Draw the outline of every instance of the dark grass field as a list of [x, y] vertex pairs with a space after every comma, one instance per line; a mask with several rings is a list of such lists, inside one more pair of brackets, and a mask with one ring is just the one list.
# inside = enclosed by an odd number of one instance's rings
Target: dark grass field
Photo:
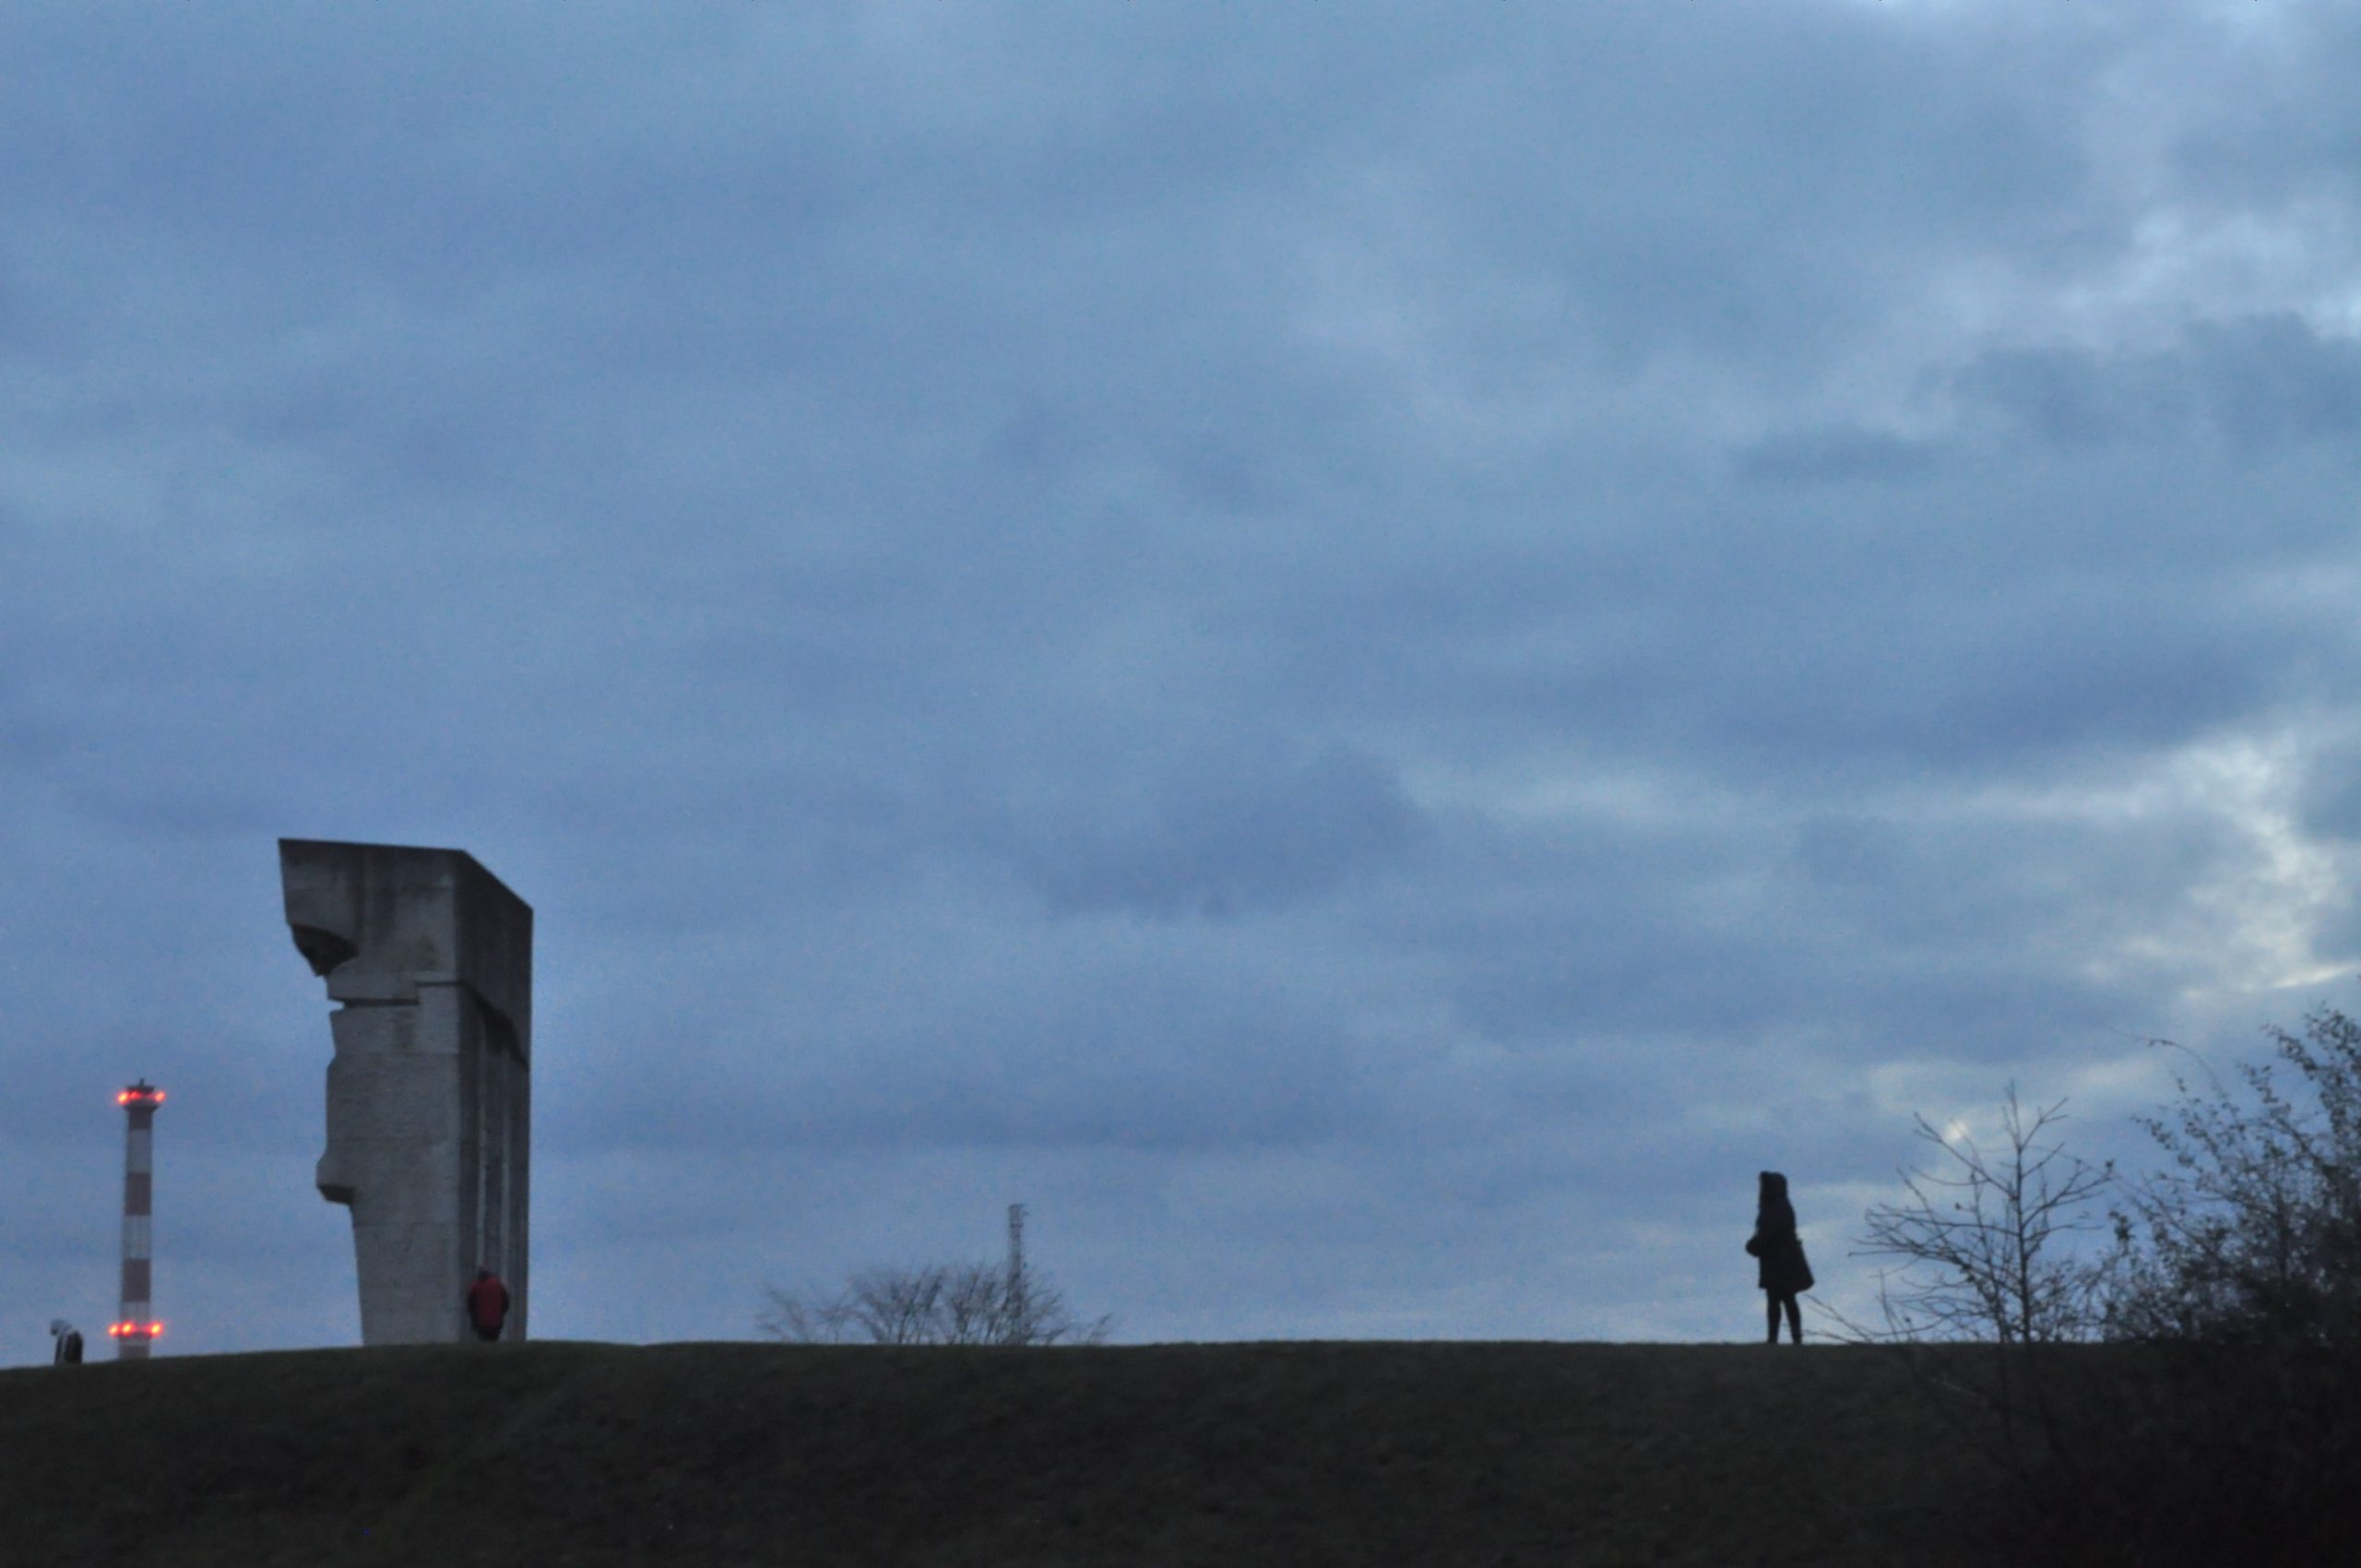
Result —
[[351, 1568], [385, 1564], [816, 1564], [975, 1565], [1643, 1564], [1942, 1564], [1996, 1561], [1970, 1548], [1990, 1481], [1922, 1408], [1899, 1364], [1858, 1348], [1442, 1343], [1244, 1344], [1037, 1350], [551, 1344], [234, 1355], [0, 1372], [0, 1563], [9, 1568]]

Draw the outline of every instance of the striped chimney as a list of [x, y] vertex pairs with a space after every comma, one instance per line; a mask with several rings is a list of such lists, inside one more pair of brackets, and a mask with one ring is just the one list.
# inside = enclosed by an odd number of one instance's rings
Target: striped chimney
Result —
[[153, 1319], [151, 1299], [152, 1123], [165, 1094], [142, 1079], [116, 1096], [127, 1115], [121, 1275], [120, 1308], [108, 1334], [115, 1340], [118, 1360], [148, 1359], [152, 1340], [161, 1333], [162, 1325]]

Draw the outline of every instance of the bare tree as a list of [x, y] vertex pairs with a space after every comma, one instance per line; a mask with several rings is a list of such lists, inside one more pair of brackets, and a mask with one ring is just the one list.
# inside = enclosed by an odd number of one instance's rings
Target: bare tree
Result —
[[893, 1345], [1098, 1345], [1111, 1331], [1111, 1315], [1082, 1320], [1068, 1309], [1062, 1291], [1031, 1271], [982, 1263], [861, 1270], [833, 1293], [765, 1288], [765, 1304], [756, 1319], [759, 1329], [772, 1337], [798, 1343], [861, 1343]]
[[2063, 1100], [2026, 1112], [2013, 1083], [2007, 1087], [2000, 1114], [2000, 1146], [1989, 1154], [1969, 1135], [1940, 1133], [1922, 1116], [1915, 1119], [1917, 1138], [1940, 1152], [1932, 1168], [1901, 1171], [1907, 1202], [1872, 1206], [1856, 1255], [1897, 1260], [1898, 1268], [1880, 1277], [1880, 1304], [1887, 1337], [1987, 1340], [2006, 1346], [2047, 1344], [2094, 1337], [2104, 1321], [2104, 1267], [2080, 1256], [2068, 1239], [2106, 1229], [2096, 1205], [2115, 1184], [2113, 1164], [2093, 1166], [2068, 1153], [2051, 1130], [2064, 1121]]
[[[2064, 1100], [2027, 1111], [2011, 1082], [2001, 1103], [1999, 1144], [1988, 1149], [1961, 1130], [1946, 1134], [1919, 1115], [1916, 1135], [1937, 1153], [1928, 1165], [1900, 1172], [1907, 1201], [1872, 1206], [1854, 1255], [1892, 1260], [1879, 1277], [1880, 1326], [1857, 1324], [1832, 1311], [1845, 1338], [1887, 1346], [1902, 1355], [1920, 1393], [1966, 1445], [2011, 1482], [2021, 1506], [1993, 1523], [2017, 1533], [2012, 1548], [2058, 1538], [2056, 1499], [2071, 1493], [2080, 1472], [2082, 1443], [2057, 1355], [2062, 1345], [2095, 1337], [2104, 1321], [2105, 1262], [2085, 1257], [2077, 1238], [2107, 1228], [2099, 1205], [2115, 1182], [2112, 1165], [2094, 1166], [2067, 1152], [2058, 1138]], [[1965, 1348], [1933, 1349], [1929, 1341], [1969, 1342]]]
[[767, 1336], [793, 1343], [836, 1344], [854, 1339], [850, 1286], [833, 1296], [785, 1291], [774, 1286], [765, 1287], [765, 1304], [756, 1315], [757, 1329]]

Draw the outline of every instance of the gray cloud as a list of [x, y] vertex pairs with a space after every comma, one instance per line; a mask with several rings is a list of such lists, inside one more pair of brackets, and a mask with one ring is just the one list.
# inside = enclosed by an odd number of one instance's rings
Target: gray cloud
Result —
[[1330, 748], [1301, 759], [1221, 757], [1199, 771], [1156, 779], [1137, 804], [1117, 803], [1111, 821], [1080, 802], [1021, 832], [1015, 861], [1053, 910], [1128, 909], [1162, 917], [1186, 912], [1219, 918], [1279, 907], [1335, 890], [1358, 870], [1396, 861], [1424, 838], [1424, 824], [1392, 773], [1375, 759], [1346, 748]]
[[1742, 478], [1776, 483], [1797, 484], [1840, 483], [1850, 481], [1892, 481], [1915, 480], [1930, 472], [1937, 459], [1925, 444], [1874, 431], [1831, 427], [1786, 433], [1761, 441], [1740, 454], [1736, 468]]
[[2004, 410], [2041, 440], [2070, 448], [2169, 439], [2200, 429], [2208, 431], [2245, 460], [2283, 445], [2315, 443], [2349, 435], [2361, 420], [2361, 349], [2349, 340], [2326, 339], [2292, 315], [2277, 314], [2195, 325], [2174, 350], [2103, 356], [2077, 350], [2000, 350], [1983, 356], [1958, 378], [1964, 393]]

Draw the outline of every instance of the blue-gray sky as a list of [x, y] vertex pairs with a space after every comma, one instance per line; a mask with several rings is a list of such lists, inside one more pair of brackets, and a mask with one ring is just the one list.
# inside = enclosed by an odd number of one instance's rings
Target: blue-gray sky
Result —
[[466, 848], [538, 909], [535, 1331], [618, 1340], [751, 1335], [761, 1285], [996, 1251], [1004, 1203], [1030, 1203], [1034, 1255], [1126, 1339], [1314, 1336], [1739, 1338], [1760, 1323], [1744, 1239], [1757, 1169], [1788, 1170], [1830, 1301], [1867, 1301], [1845, 1239], [1911, 1151], [1911, 1113], [1975, 1125], [2008, 1083], [2070, 1106], [2092, 1155], [2134, 1151], [2122, 1119], [2169, 1090], [2151, 1034], [2246, 1055], [2258, 1022], [2349, 999], [2361, 938], [2348, 890], [2361, 845], [2361, 10], [2297, 0], [1204, 5], [1194, 0], [475, 0], [388, 6], [14, 3], [0, 12], [0, 1360], [42, 1359], [51, 1315], [102, 1325], [113, 1300], [122, 1082], [159, 1081], [158, 1300], [169, 1354], [356, 1339], [346, 1218], [314, 1194], [328, 1006], [279, 923], [278, 836]]

